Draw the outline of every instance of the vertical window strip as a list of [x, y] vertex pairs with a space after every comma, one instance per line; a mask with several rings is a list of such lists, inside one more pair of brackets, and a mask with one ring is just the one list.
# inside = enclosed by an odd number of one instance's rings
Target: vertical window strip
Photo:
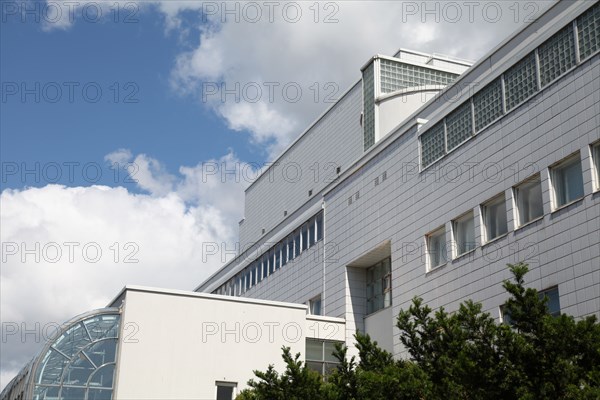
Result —
[[254, 261], [247, 266], [233, 278], [232, 278], [212, 292], [239, 296], [244, 293], [281, 268], [290, 262], [302, 252], [314, 247], [317, 243], [323, 239], [323, 211], [320, 212], [309, 219], [280, 242], [272, 246], [263, 253]]
[[366, 150], [374, 144], [375, 138], [375, 124], [374, 83], [374, 64], [373, 62], [363, 71], [363, 110], [364, 116], [363, 125], [363, 133], [364, 149]]

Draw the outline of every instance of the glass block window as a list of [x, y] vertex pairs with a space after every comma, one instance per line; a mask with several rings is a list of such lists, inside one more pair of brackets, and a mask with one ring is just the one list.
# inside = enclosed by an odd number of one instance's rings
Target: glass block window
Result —
[[497, 79], [473, 96], [473, 100], [475, 115], [475, 130], [478, 131], [485, 127], [501, 116], [503, 114], [502, 97], [502, 85], [500, 79]]
[[445, 154], [444, 123], [439, 123], [420, 136], [421, 144], [421, 157], [422, 167], [424, 168], [430, 165], [439, 158]]
[[530, 54], [517, 63], [504, 74], [506, 95], [506, 104], [507, 110], [511, 110], [533, 94], [537, 92], [536, 64], [534, 52]]
[[600, 50], [600, 3], [595, 3], [597, 4], [583, 14], [577, 19], [578, 37], [580, 54], [580, 58], [583, 60], [599, 50]]
[[459, 75], [451, 73], [413, 65], [386, 59], [380, 59], [381, 66], [380, 69], [381, 93], [390, 93], [402, 89], [412, 87], [428, 85], [447, 85], [453, 82]]
[[465, 102], [465, 103], [448, 115], [446, 119], [447, 141], [448, 151], [452, 150], [467, 139], [472, 136], [472, 120], [471, 105], [470, 101]]
[[573, 29], [571, 23], [569, 25], [550, 38], [538, 48], [540, 67], [540, 76], [542, 88], [575, 65], [576, 61], [575, 56], [575, 45]]
[[366, 150], [374, 144], [375, 140], [375, 106], [374, 102], [375, 98], [374, 85], [374, 64], [372, 63], [363, 71], [363, 124], [364, 146], [364, 150]]

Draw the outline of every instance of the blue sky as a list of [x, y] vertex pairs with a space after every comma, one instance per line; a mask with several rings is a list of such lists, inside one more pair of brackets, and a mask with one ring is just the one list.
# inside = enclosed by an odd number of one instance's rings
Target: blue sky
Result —
[[[249, 2], [155, 1], [108, 1], [78, 0], [70, 20], [67, 0], [29, 2], [2, 0], [0, 37], [0, 156], [2, 165], [0, 234], [3, 247], [0, 286], [0, 320], [26, 329], [63, 322], [80, 313], [105, 306], [124, 285], [132, 284], [191, 290], [224, 263], [223, 253], [208, 259], [201, 249], [209, 242], [230, 250], [237, 240], [237, 223], [244, 215], [244, 190], [251, 182], [236, 176], [205, 173], [209, 171], [240, 170], [272, 160], [330, 105], [329, 94], [337, 98], [360, 78], [360, 67], [374, 54], [394, 54], [399, 47], [476, 60], [542, 10], [545, 2], [475, 2], [474, 14], [462, 2], [428, 2], [429, 11], [420, 8], [424, 2], [376, 1], [318, 2], [277, 2], [273, 15], [263, 8], [260, 19], [243, 7]], [[13, 335], [0, 343], [0, 388], [7, 384], [26, 362], [38, 352], [42, 341]], [[248, 92], [238, 100], [206, 91], [219, 85], [261, 90], [260, 94]], [[126, 181], [123, 169], [116, 178], [110, 164], [135, 168], [135, 181]], [[299, 89], [302, 95], [292, 100], [281, 91], [289, 85]], [[101, 250], [102, 257], [93, 260], [81, 250], [87, 246]], [[77, 249], [72, 260], [63, 243], [76, 243]], [[460, 16], [453, 15], [447, 4], [458, 4]], [[22, 179], [22, 168], [40, 171]], [[281, 11], [301, 9], [299, 19]], [[54, 18], [52, 7], [62, 7], [61, 18]], [[96, 8], [100, 7], [104, 16], [94, 23]], [[22, 98], [22, 86], [35, 92]], [[235, 14], [223, 15], [225, 3]], [[135, 21], [123, 23], [132, 10]], [[133, 262], [123, 256], [134, 249]], [[269, 96], [268, 85], [275, 85], [273, 97]], [[21, 14], [27, 6], [33, 13]], [[120, 11], [115, 22], [114, 7]]]
[[[151, 8], [137, 13], [137, 23], [116, 23], [109, 19], [96, 24], [78, 20], [68, 30], [56, 29], [47, 31], [29, 15], [26, 24], [17, 16], [5, 14], [1, 38], [2, 55], [1, 64], [3, 89], [13, 89], [17, 84], [17, 93], [6, 92], [2, 100], [1, 129], [2, 133], [1, 158], [4, 163], [17, 163], [20, 171], [23, 163], [30, 169], [40, 162], [41, 180], [29, 173], [24, 181], [21, 175], [5, 164], [2, 187], [42, 186], [55, 181], [55, 170], [46, 163], [57, 162], [62, 166], [63, 178], [57, 182], [74, 186], [95, 182], [96, 170], [91, 167], [84, 173], [83, 166], [90, 162], [106, 167], [97, 183], [114, 186], [125, 181], [115, 182], [114, 173], [104, 161], [104, 156], [118, 148], [127, 148], [136, 153], [146, 153], [160, 160], [168, 170], [176, 171], [180, 165], [190, 165], [217, 155], [230, 148], [243, 159], [263, 161], [267, 153], [260, 147], [249, 143], [243, 135], [228, 128], [225, 122], [209, 110], [204, 109], [199, 99], [190, 95], [181, 95], [171, 90], [169, 81], [175, 58], [187, 45], [174, 30], [168, 34], [161, 22], [162, 16]], [[74, 180], [70, 182], [66, 162], [80, 162], [80, 167], [74, 166]], [[39, 103], [35, 94], [22, 95], [22, 84], [38, 93]], [[98, 86], [103, 91], [94, 104]], [[70, 99], [70, 86], [74, 93]], [[137, 190], [133, 184], [128, 189]]]

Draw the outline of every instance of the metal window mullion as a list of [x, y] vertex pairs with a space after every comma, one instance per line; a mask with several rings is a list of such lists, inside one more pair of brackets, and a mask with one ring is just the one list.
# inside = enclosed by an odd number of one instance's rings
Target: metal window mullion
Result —
[[581, 63], [581, 57], [579, 43], [579, 36], [577, 23], [577, 19], [574, 19], [572, 25], [573, 30], [575, 57], [575, 61], [576, 65], [577, 65]]
[[541, 85], [541, 76], [540, 65], [539, 52], [539, 48], [536, 48], [534, 52], [535, 56], [535, 67], [536, 77], [537, 91], [541, 91], [542, 86]]
[[475, 96], [471, 96], [469, 100], [470, 101], [471, 115], [471, 124], [472, 122], [471, 136], [475, 136], [476, 132], [475, 121], [475, 112], [474, 101], [473, 97]]
[[501, 74], [501, 84], [502, 110], [502, 114], [505, 115], [507, 114], [507, 98], [506, 91], [505, 74]]
[[442, 122], [443, 126], [444, 134], [444, 155], [448, 154], [448, 146], [447, 129], [446, 118], [444, 118]]

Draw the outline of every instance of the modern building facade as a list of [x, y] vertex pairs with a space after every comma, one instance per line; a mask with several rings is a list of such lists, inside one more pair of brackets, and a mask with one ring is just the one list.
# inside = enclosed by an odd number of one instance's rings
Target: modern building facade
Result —
[[[427, 304], [453, 311], [467, 298], [482, 303], [484, 310], [502, 320], [501, 307], [507, 297], [500, 283], [510, 277], [506, 264], [523, 261], [530, 265], [529, 285], [548, 294], [553, 311], [579, 316], [600, 315], [600, 202], [599, 161], [600, 118], [599, 3], [566, 1], [554, 4], [537, 20], [511, 36], [471, 67], [460, 60], [400, 50], [394, 57], [376, 56], [362, 67], [363, 78], [304, 133], [246, 192], [246, 218], [240, 224], [241, 255], [198, 287], [199, 291], [308, 304], [313, 312], [345, 319], [348, 343], [357, 329], [368, 333], [396, 355], [403, 354], [394, 320], [400, 309], [408, 307], [413, 296], [421, 296]], [[302, 180], [290, 172], [297, 169], [302, 171]]]
[[[119, 329], [103, 336], [116, 342], [115, 356], [91, 371], [85, 385], [76, 389], [90, 398], [230, 398], [252, 376], [251, 370], [279, 363], [282, 344], [302, 352], [310, 366], [323, 372], [331, 365], [330, 350], [335, 342], [352, 343], [356, 329], [367, 333], [399, 358], [404, 354], [395, 325], [395, 317], [417, 295], [433, 308], [443, 307], [452, 313], [467, 298], [483, 303], [483, 309], [503, 322], [502, 307], [507, 297], [500, 283], [510, 277], [506, 263], [527, 262], [530, 268], [526, 283], [548, 295], [551, 312], [581, 317], [600, 314], [600, 3], [592, 1], [557, 1], [535, 21], [510, 36], [475, 64], [449, 57], [401, 50], [392, 57], [376, 55], [362, 67], [362, 78], [325, 112], [245, 192], [245, 218], [240, 223], [240, 253], [191, 293], [128, 287], [105, 310], [74, 320], [80, 327], [109, 315], [120, 321]], [[55, 371], [55, 387], [39, 394], [44, 383], [40, 369], [55, 345], [51, 344], [4, 390], [1, 400], [67, 398], [68, 367]], [[303, 332], [292, 340], [289, 332], [273, 335], [273, 341], [234, 340], [276, 323], [275, 327], [296, 326]], [[138, 324], [140, 343], [124, 343], [126, 322]], [[109, 391], [91, 384], [114, 368]], [[155, 368], [154, 356], [170, 368], [171, 373]], [[204, 359], [210, 368], [195, 365]]]

